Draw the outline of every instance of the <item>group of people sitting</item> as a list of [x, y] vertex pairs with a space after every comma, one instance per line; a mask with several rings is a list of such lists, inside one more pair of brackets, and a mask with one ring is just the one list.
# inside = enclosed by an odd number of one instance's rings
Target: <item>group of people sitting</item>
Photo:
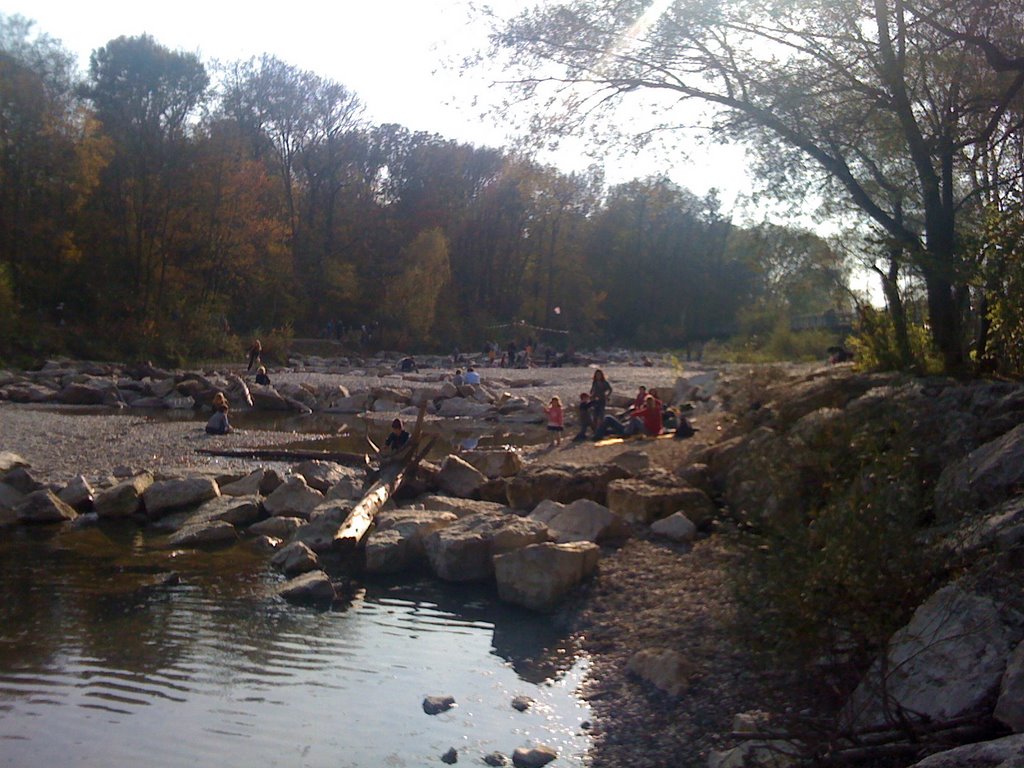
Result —
[[587, 440], [588, 431], [592, 432], [594, 440], [600, 440], [607, 436], [658, 436], [667, 431], [674, 431], [674, 436], [680, 438], [690, 437], [696, 432], [683, 415], [670, 408], [666, 408], [660, 400], [644, 386], [640, 386], [637, 394], [629, 410], [620, 416], [605, 414], [606, 404], [612, 389], [600, 368], [594, 372], [591, 390], [580, 394], [578, 407], [579, 419], [579, 430], [573, 441]]

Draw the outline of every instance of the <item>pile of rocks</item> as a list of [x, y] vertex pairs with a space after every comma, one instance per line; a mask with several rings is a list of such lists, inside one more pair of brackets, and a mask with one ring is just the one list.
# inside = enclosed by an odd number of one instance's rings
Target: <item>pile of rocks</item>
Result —
[[[849, 370], [823, 369], [799, 375], [776, 371], [746, 392], [736, 385], [725, 396], [738, 418], [733, 436], [714, 445], [699, 457], [712, 491], [724, 504], [720, 514], [755, 530], [777, 519], [794, 519], [793, 510], [808, 510], [809, 499], [822, 498], [819, 487], [836, 481], [834, 466], [851, 467], [850, 445], [871, 445], [880, 454], [898, 445], [909, 463], [880, 486], [870, 465], [853, 478], [858, 488], [876, 488], [893, 501], [920, 499], [932, 517], [921, 520], [920, 545], [934, 548], [946, 579], [890, 639], [881, 657], [867, 672], [840, 712], [839, 732], [872, 734], [876, 742], [887, 732], [945, 730], [947, 742], [956, 743], [957, 731], [965, 738], [998, 735], [1001, 731], [1024, 735], [1024, 597], [1019, 590], [1024, 533], [1024, 387], [1008, 382], [961, 382], [944, 379], [910, 379], [896, 375], [854, 376]], [[1015, 735], [924, 759], [919, 766], [1018, 765], [1022, 736]], [[781, 755], [778, 743], [753, 741], [713, 757], [711, 766], [796, 764], [791, 743]]]
[[[439, 466], [424, 464], [411, 484], [422, 493], [399, 507], [393, 500], [380, 512], [365, 545], [365, 570], [372, 575], [427, 570], [440, 579], [454, 582], [495, 580], [501, 599], [539, 611], [550, 611], [597, 568], [601, 545], [631, 536], [634, 524], [645, 524], [673, 515], [663, 533], [681, 540], [692, 539], [696, 529], [680, 509], [693, 510], [697, 525], [708, 522], [703, 511], [712, 504], [703, 492], [693, 488], [674, 496], [665, 490], [671, 479], [628, 455], [620, 462], [584, 469], [572, 466], [523, 467], [520, 456], [513, 451], [477, 451], [447, 457]], [[64, 523], [79, 526], [107, 519], [129, 519], [164, 537], [156, 541], [170, 548], [230, 546], [242, 540], [271, 554], [272, 564], [292, 579], [281, 586], [281, 596], [294, 601], [332, 601], [336, 590], [325, 564], [335, 550], [335, 535], [363, 491], [363, 472], [331, 462], [307, 461], [295, 465], [285, 474], [262, 467], [244, 476], [194, 473], [182, 477], [125, 468], [101, 478], [76, 477], [64, 484], [49, 484], [33, 476], [31, 468], [18, 456], [0, 453], [0, 525]], [[481, 498], [483, 490], [501, 500]]]

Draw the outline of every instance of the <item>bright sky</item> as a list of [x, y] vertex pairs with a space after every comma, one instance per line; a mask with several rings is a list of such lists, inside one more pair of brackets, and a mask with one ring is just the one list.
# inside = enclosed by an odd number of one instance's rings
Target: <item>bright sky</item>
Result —
[[[89, 3], [78, 0], [0, 0], [0, 13], [22, 15], [37, 22], [36, 31], [49, 34], [80, 55], [83, 70], [87, 68], [89, 52], [117, 37], [148, 33], [167, 48], [196, 52], [205, 63], [215, 59], [227, 62], [269, 53], [288, 63], [340, 82], [357, 94], [366, 107], [368, 117], [375, 122], [391, 122], [481, 146], [508, 145], [505, 128], [481, 117], [473, 99], [497, 98], [489, 83], [502, 75], [479, 68], [471, 75], [459, 75], [458, 60], [485, 46], [486, 27], [472, 17], [469, 0], [338, 0], [331, 4], [260, 4], [230, 0], [179, 0], [172, 2], [105, 0]], [[603, 157], [607, 180], [614, 183], [663, 171], [699, 195], [716, 186], [727, 208], [747, 184], [742, 153], [726, 148], [696, 148], [690, 161], [669, 166], [665, 158], [650, 154], [629, 158]], [[578, 150], [566, 148], [544, 159], [568, 171], [584, 169], [595, 161]], [[489, 0], [489, 5], [505, 16], [535, 4], [524, 0]]]

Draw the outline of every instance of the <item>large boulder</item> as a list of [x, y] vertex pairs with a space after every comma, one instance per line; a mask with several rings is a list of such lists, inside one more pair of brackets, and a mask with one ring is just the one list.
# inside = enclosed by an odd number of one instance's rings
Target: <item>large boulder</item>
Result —
[[487, 479], [481, 472], [458, 456], [450, 455], [445, 458], [437, 475], [436, 480], [439, 489], [452, 496], [467, 498], [479, 496], [480, 489]]
[[412, 510], [397, 509], [383, 512], [377, 515], [374, 529], [368, 538], [365, 549], [366, 570], [371, 573], [396, 573], [422, 565], [425, 561], [424, 541], [428, 536], [457, 520], [456, 514], [444, 511]]
[[542, 501], [546, 499], [563, 503], [570, 503], [579, 499], [588, 499], [601, 503], [606, 503], [608, 486], [611, 482], [629, 477], [629, 471], [614, 465], [578, 466], [576, 465], [530, 465], [507, 483], [508, 505], [516, 509], [533, 509]]
[[44, 484], [35, 477], [29, 467], [18, 467], [9, 471], [3, 475], [2, 480], [4, 484], [13, 488], [23, 494], [29, 494], [44, 488]]
[[955, 583], [941, 589], [917, 609], [908, 624], [893, 635], [888, 644], [885, 665], [877, 663], [870, 669], [847, 702], [841, 714], [845, 725], [858, 729], [871, 728], [887, 724], [893, 712], [902, 711], [902, 716], [910, 720], [947, 721], [981, 712], [995, 699], [1014, 642], [1019, 639], [1018, 632], [1006, 624], [990, 598], [965, 591]]
[[119, 518], [131, 516], [141, 510], [143, 493], [154, 481], [153, 476], [147, 472], [143, 472], [99, 493], [94, 502], [94, 510], [100, 518]]
[[87, 378], [83, 381], [70, 383], [61, 389], [56, 398], [61, 402], [70, 405], [109, 405], [121, 399], [117, 391], [115, 383], [111, 380]]
[[21, 467], [28, 467], [29, 463], [19, 455], [8, 451], [0, 451], [0, 475], [3, 475], [16, 468]]
[[517, 451], [509, 449], [503, 450], [476, 450], [460, 452], [459, 457], [474, 467], [489, 479], [501, 477], [512, 477], [519, 473], [523, 467], [522, 457]]
[[953, 521], [963, 515], [965, 510], [985, 509], [999, 503], [1016, 494], [1016, 490], [1024, 483], [1024, 424], [1020, 424], [1003, 435], [979, 447], [963, 458], [945, 467], [940, 476], [935, 488], [935, 510], [939, 522]]
[[931, 755], [913, 764], [910, 768], [1020, 768], [1024, 763], [1024, 734], [1015, 734], [994, 740], [966, 745]]
[[27, 524], [44, 524], [59, 523], [74, 520], [78, 515], [76, 511], [57, 497], [52, 491], [46, 489], [35, 491], [27, 495], [15, 509], [18, 521]]
[[994, 713], [995, 718], [1017, 733], [1024, 733], [1024, 642], [1018, 644], [1009, 660], [1000, 685], [1000, 693]]
[[0, 481], [0, 526], [14, 525], [17, 521], [16, 507], [25, 499], [25, 494], [22, 493]]
[[264, 502], [264, 507], [267, 513], [272, 516], [288, 516], [308, 519], [311, 512], [315, 507], [324, 501], [323, 494], [309, 486], [303, 477], [296, 475], [290, 475], [286, 481], [269, 495]]
[[561, 543], [580, 541], [598, 542], [610, 539], [620, 539], [630, 536], [629, 526], [620, 516], [612, 512], [606, 507], [588, 499], [580, 499], [568, 505], [550, 501], [543, 501], [529, 514], [530, 518], [546, 524], [554, 541]]
[[318, 460], [309, 460], [301, 463], [292, 468], [292, 473], [303, 477], [310, 487], [324, 494], [328, 493], [333, 486], [345, 479], [354, 480], [357, 476], [357, 471], [334, 462]]
[[716, 509], [713, 502], [704, 492], [687, 485], [676, 476], [661, 471], [645, 473], [638, 478], [617, 480], [609, 484], [607, 494], [608, 508], [628, 521], [648, 524], [682, 510], [698, 527], [708, 523], [716, 516]]
[[532, 544], [544, 542], [549, 539], [547, 528], [543, 523], [526, 519], [510, 514], [485, 512], [467, 516], [430, 535], [425, 542], [426, 553], [432, 570], [438, 577], [448, 581], [470, 581], [490, 578], [494, 573], [493, 556]]
[[651, 525], [651, 532], [677, 542], [684, 543], [692, 543], [696, 537], [697, 528], [683, 512], [677, 512], [668, 517], [657, 521]]
[[183, 528], [218, 521], [226, 522], [233, 526], [247, 526], [257, 521], [261, 515], [259, 496], [239, 497], [218, 496], [203, 503], [196, 509], [169, 514], [153, 525], [156, 530], [177, 531]]
[[489, 404], [465, 398], [450, 398], [442, 401], [438, 410], [438, 415], [445, 418], [474, 418], [481, 419], [492, 418], [497, 415], [497, 410]]
[[420, 497], [417, 501], [426, 511], [437, 511], [452, 512], [457, 518], [465, 517], [472, 514], [484, 512], [501, 513], [509, 513], [513, 511], [506, 505], [499, 502], [459, 498], [450, 496], [438, 495], [427, 495]]
[[295, 530], [291, 537], [292, 541], [303, 543], [316, 553], [323, 553], [329, 551], [334, 545], [335, 537], [339, 528], [351, 511], [351, 503], [336, 501], [324, 501], [310, 512], [309, 521]]
[[568, 543], [539, 543], [502, 554], [496, 554], [493, 559], [499, 597], [503, 600], [538, 611], [548, 611], [554, 609], [571, 590], [596, 570], [599, 558], [599, 547], [591, 542], [576, 541]]
[[278, 590], [278, 594], [289, 602], [299, 604], [324, 604], [332, 602], [336, 596], [336, 591], [327, 574], [321, 570], [314, 570], [295, 577], [284, 583]]
[[269, 495], [284, 482], [283, 478], [274, 470], [259, 468], [241, 479], [220, 486], [221, 495], [230, 496], [250, 496], [258, 494], [265, 496]]
[[156, 519], [174, 510], [197, 506], [220, 495], [220, 491], [215, 479], [208, 477], [192, 477], [181, 479], [172, 479], [155, 482], [143, 491], [143, 501], [147, 514], [152, 518]]

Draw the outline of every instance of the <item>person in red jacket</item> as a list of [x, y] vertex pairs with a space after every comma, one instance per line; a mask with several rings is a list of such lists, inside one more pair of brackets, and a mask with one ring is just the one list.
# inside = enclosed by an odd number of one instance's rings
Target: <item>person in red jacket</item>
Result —
[[629, 413], [625, 422], [621, 421], [610, 415], [605, 416], [595, 435], [595, 440], [599, 440], [608, 434], [626, 437], [639, 434], [654, 436], [661, 434], [663, 428], [662, 419], [662, 403], [652, 395], [648, 394], [640, 408], [634, 409]]

